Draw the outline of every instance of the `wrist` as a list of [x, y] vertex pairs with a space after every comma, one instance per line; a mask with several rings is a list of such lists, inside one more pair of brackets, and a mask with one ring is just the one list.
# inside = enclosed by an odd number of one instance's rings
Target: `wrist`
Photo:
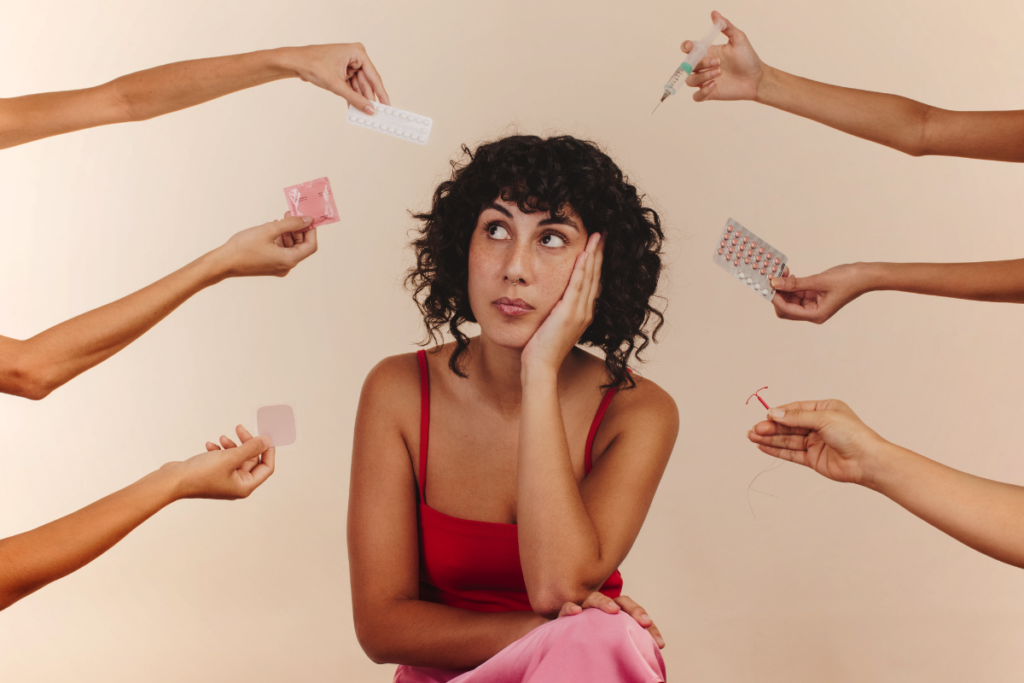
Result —
[[195, 270], [195, 275], [203, 288], [214, 285], [237, 274], [230, 257], [229, 246], [225, 244], [205, 254], [188, 266]]
[[292, 78], [301, 76], [298, 66], [300, 62], [299, 55], [301, 48], [291, 47], [283, 47], [265, 51], [267, 62], [267, 67], [272, 75], [278, 78]]
[[858, 275], [858, 279], [861, 284], [860, 291], [865, 292], [878, 291], [890, 289], [889, 281], [889, 277], [891, 273], [891, 264], [881, 263], [870, 263], [860, 262], [853, 265], [857, 268]]
[[774, 106], [778, 94], [779, 86], [778, 77], [781, 72], [766, 64], [762, 63], [761, 70], [761, 75], [756, 87], [756, 91], [752, 100], [759, 103]]
[[899, 469], [904, 450], [897, 446], [884, 440], [879, 437], [879, 443], [871, 448], [862, 462], [860, 476], [857, 483], [865, 487], [885, 495]]
[[139, 483], [151, 486], [153, 490], [154, 500], [161, 508], [174, 502], [184, 497], [184, 481], [181, 462], [169, 463], [146, 476]]
[[524, 393], [528, 386], [536, 387], [539, 386], [557, 386], [557, 382], [558, 368], [550, 363], [534, 361], [532, 362], [524, 361], [521, 366], [521, 381]]

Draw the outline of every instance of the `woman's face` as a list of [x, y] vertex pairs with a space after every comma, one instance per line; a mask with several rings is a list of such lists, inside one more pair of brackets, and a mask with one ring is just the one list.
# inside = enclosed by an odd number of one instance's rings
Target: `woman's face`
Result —
[[470, 304], [474, 315], [486, 337], [502, 347], [523, 348], [561, 298], [568, 284], [576, 258], [585, 249], [588, 235], [582, 221], [570, 207], [565, 208], [563, 219], [552, 218], [549, 212], [522, 213], [515, 202], [507, 202], [498, 198], [482, 210], [470, 242], [468, 280]]

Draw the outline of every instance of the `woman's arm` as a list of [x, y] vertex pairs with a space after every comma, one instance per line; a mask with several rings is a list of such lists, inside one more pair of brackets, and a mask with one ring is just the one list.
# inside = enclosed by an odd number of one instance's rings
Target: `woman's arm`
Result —
[[372, 661], [447, 668], [475, 667], [547, 620], [529, 612], [477, 613], [419, 600], [418, 493], [409, 453], [418, 443], [418, 423], [404, 430], [399, 415], [420, 415], [418, 367], [413, 355], [386, 359], [371, 371], [364, 385], [357, 414], [354, 441], [348, 517], [348, 544], [355, 627], [360, 644]]
[[806, 466], [835, 481], [857, 483], [880, 492], [915, 515], [968, 546], [993, 558], [1024, 569], [1024, 488], [981, 478], [953, 469], [886, 441], [861, 422], [851, 409], [839, 400], [792, 403], [769, 410], [769, 421], [758, 423], [748, 436], [764, 453]]
[[197, 105], [231, 93], [285, 78], [297, 77], [342, 97], [354, 106], [372, 114], [371, 100], [375, 97], [387, 105], [390, 101], [377, 72], [361, 43], [286, 48], [174, 63], [134, 73], [99, 86], [80, 90], [37, 94], [0, 100], [0, 150], [47, 137], [108, 124], [144, 120]]
[[301, 231], [311, 218], [287, 217], [236, 234], [227, 243], [159, 281], [129, 296], [60, 324], [24, 341], [0, 336], [0, 392], [38, 400], [78, 375], [112, 356], [142, 335], [196, 293], [229, 277], [272, 275], [282, 277], [317, 249], [316, 230]]
[[867, 292], [887, 290], [991, 302], [1024, 303], [1024, 259], [1006, 261], [946, 264], [914, 263], [859, 263], [837, 266], [816, 275], [805, 277], [784, 276], [773, 280], [772, 285], [778, 291], [772, 301], [779, 318], [824, 323], [847, 304]]
[[599, 292], [602, 252], [600, 234], [591, 235], [587, 249], [579, 256], [565, 293], [522, 353], [522, 400], [517, 473], [517, 520], [521, 561], [532, 608], [540, 615], [553, 617], [566, 602], [579, 603], [599, 587], [624, 559], [641, 528], [672, 449], [678, 427], [676, 408], [670, 397], [648, 383], [638, 396], [622, 397], [637, 404], [628, 413], [627, 425], [605, 425], [617, 434], [581, 488], [573, 473], [558, 394], [558, 372], [566, 356], [592, 321], [594, 302]]
[[0, 611], [46, 585], [81, 568], [105, 552], [151, 516], [170, 503], [183, 498], [207, 498], [230, 499], [245, 498], [272, 474], [274, 466], [274, 451], [263, 438], [253, 438], [240, 426], [236, 429], [243, 445], [238, 447], [226, 437], [220, 437], [227, 450], [221, 451], [215, 444], [207, 444], [208, 452], [181, 462], [171, 462], [133, 484], [70, 515], [28, 532], [0, 540]]
[[[728, 44], [712, 46], [705, 58], [685, 83], [698, 89], [693, 96], [694, 101], [717, 100], [753, 100], [819, 122], [836, 129], [898, 150], [913, 156], [940, 155], [1017, 162], [1024, 162], [1024, 110], [1010, 111], [966, 112], [944, 110], [903, 97], [830, 85], [795, 76], [766, 65], [761, 61], [744, 33], [725, 19]], [[684, 53], [692, 49], [692, 43], [687, 40], [682, 46]], [[714, 11], [711, 19], [724, 18]]]

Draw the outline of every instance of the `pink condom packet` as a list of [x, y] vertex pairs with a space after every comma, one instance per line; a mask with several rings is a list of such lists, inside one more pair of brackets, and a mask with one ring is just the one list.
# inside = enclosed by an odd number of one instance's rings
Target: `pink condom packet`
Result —
[[323, 177], [283, 189], [291, 216], [309, 216], [314, 219], [308, 229], [340, 221], [333, 192], [328, 177]]

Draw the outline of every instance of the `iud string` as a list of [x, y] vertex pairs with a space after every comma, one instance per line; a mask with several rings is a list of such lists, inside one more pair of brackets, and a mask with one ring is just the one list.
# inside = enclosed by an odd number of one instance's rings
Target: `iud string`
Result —
[[[750, 508], [752, 515], [756, 518], [750, 499], [749, 494], [751, 490], [761, 494], [776, 497], [775, 495], [753, 488], [753, 485], [759, 477], [768, 472], [781, 466], [783, 460], [777, 460], [754, 477], [748, 485], [747, 494], [748, 507]], [[770, 410], [770, 406], [765, 401], [758, 393], [769, 388], [766, 386], [759, 389], [749, 396], [744, 405], [749, 405], [750, 399], [756, 397], [766, 410]]]

